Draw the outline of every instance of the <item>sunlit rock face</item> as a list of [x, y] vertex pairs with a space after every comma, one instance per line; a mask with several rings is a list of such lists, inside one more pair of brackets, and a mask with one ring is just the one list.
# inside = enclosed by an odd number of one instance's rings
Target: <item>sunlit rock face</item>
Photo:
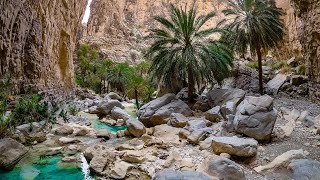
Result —
[[[168, 16], [170, 9], [170, 3], [183, 7], [187, 4], [189, 8], [192, 4], [193, 0], [157, 0], [153, 1], [145, 0], [93, 0], [91, 7], [91, 11], [90, 18], [84, 33], [81, 43], [87, 43], [99, 49], [102, 56], [120, 62], [125, 62], [134, 63], [137, 61], [141, 60], [141, 52], [147, 48], [148, 43], [145, 37], [148, 35], [148, 30], [157, 26], [158, 24], [154, 21], [153, 16], [159, 15], [164, 16]], [[275, 2], [278, 7], [283, 8], [286, 14], [283, 18], [287, 31], [284, 41], [280, 43], [279, 51], [272, 53], [278, 57], [284, 59], [300, 55], [302, 48], [299, 41], [297, 28], [299, 25], [299, 19], [297, 19], [292, 5], [290, 0], [276, 0]], [[217, 17], [212, 19], [209, 23], [206, 24], [206, 27], [211, 27], [218, 23], [223, 17], [222, 10], [226, 8], [225, 1], [223, 0], [198, 0], [196, 3], [200, 14], [205, 14], [213, 11], [217, 11]]]
[[300, 31], [301, 32], [299, 35], [301, 44], [303, 45], [303, 50], [305, 58], [309, 68], [308, 71], [309, 77], [315, 81], [320, 82], [320, 0], [291, 0], [295, 5], [295, 10], [298, 16], [301, 20], [302, 26], [301, 24]]
[[[82, 40], [82, 42], [86, 42], [100, 49], [100, 53], [104, 56], [119, 62], [123, 62], [126, 61], [130, 63], [138, 62], [141, 58], [141, 52], [147, 48], [148, 43], [146, 37], [150, 28], [158, 27], [158, 23], [152, 18], [157, 15], [168, 16], [170, 9], [170, 4], [172, 4], [184, 7], [186, 4], [189, 8], [192, 4], [194, 0], [152, 0], [154, 1], [146, 0], [93, 0], [91, 6], [91, 13], [86, 31]], [[224, 8], [223, 0], [198, 0], [196, 4], [200, 14], [205, 14], [217, 9], [217, 17], [213, 18], [210, 22], [206, 24], [207, 27], [211, 27], [219, 21], [223, 15], [219, 9]]]
[[11, 74], [11, 80], [14, 85], [14, 89], [15, 93], [22, 93], [31, 87], [36, 90], [58, 90], [62, 92], [69, 92], [74, 88], [73, 59], [73, 53], [75, 49], [76, 38], [87, 0], [27, 0], [23, 1], [19, 0], [0, 0], [0, 80], [7, 74]]

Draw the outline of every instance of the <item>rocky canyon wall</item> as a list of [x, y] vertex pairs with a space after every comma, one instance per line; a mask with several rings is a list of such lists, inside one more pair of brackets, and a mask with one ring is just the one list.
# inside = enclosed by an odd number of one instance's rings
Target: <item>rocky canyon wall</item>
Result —
[[[164, 16], [168, 15], [170, 8], [170, 3], [181, 6], [192, 5], [193, 0], [156, 0], [152, 1], [148, 0], [93, 0], [91, 6], [91, 14], [83, 41], [97, 47], [103, 55], [119, 62], [128, 61], [133, 63], [138, 60], [141, 56], [140, 52], [146, 48], [148, 43], [144, 37], [148, 34], [148, 29], [157, 26], [157, 23], [154, 21], [153, 16], [160, 15]], [[219, 10], [223, 7], [223, 0], [198, 0], [197, 3], [198, 10], [201, 14], [205, 14], [214, 10], [218, 11], [217, 17], [212, 19], [206, 26], [211, 26], [218, 22], [222, 15]]]
[[[99, 48], [102, 56], [107, 57], [120, 62], [124, 61], [135, 62], [141, 56], [140, 52], [146, 48], [148, 43], [144, 37], [148, 34], [148, 29], [157, 25], [157, 23], [153, 20], [153, 16], [158, 15], [167, 16], [170, 9], [170, 3], [177, 5], [183, 6], [187, 4], [190, 6], [194, 0], [157, 0], [153, 1], [143, 0], [93, 0], [91, 7], [91, 15], [86, 29], [85, 36], [82, 41]], [[276, 5], [284, 10], [287, 14], [283, 17], [285, 23], [287, 34], [278, 50], [272, 52], [280, 59], [290, 58], [293, 56], [300, 56], [302, 48], [299, 41], [297, 28], [300, 24], [290, 0], [276, 0]], [[225, 0], [196, 0], [200, 14], [204, 14], [214, 10], [217, 12], [217, 17], [212, 19], [206, 26], [213, 26], [224, 17], [221, 12], [225, 7]]]
[[57, 90], [61, 93], [70, 92], [74, 87], [73, 53], [75, 49], [75, 45], [78, 31], [87, 2], [87, 0], [0, 0], [0, 79], [4, 79], [5, 75], [10, 74], [15, 93], [23, 93], [29, 88], [45, 91], [53, 91]]
[[300, 34], [299, 34], [301, 45], [302, 43], [304, 57], [308, 65], [308, 74], [311, 79], [320, 84], [320, 0], [291, 0], [294, 2], [297, 15], [301, 20]]

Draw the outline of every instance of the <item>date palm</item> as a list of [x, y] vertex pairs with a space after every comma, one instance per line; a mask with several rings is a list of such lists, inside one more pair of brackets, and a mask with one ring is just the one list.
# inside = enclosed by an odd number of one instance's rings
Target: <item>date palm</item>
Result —
[[185, 8], [178, 8], [172, 5], [169, 18], [158, 16], [154, 18], [161, 26], [160, 28], [152, 29], [150, 36], [154, 43], [149, 48], [145, 56], [152, 61], [150, 69], [151, 74], [158, 80], [168, 85], [172, 84], [173, 79], [179, 79], [179, 81], [187, 80], [188, 84], [188, 97], [190, 102], [192, 100], [195, 89], [195, 85], [203, 83], [205, 81], [212, 82], [216, 81], [220, 82], [225, 78], [229, 76], [232, 65], [233, 55], [227, 45], [219, 41], [214, 40], [210, 37], [215, 33], [220, 33], [220, 30], [216, 28], [211, 28], [205, 29], [204, 26], [208, 21], [216, 15], [215, 12], [199, 16], [195, 4], [188, 10]]
[[280, 17], [285, 14], [282, 9], [276, 7], [274, 1], [268, 0], [227, 0], [228, 4], [228, 9], [223, 11], [226, 16], [228, 20], [224, 20], [219, 24], [224, 26], [229, 32], [225, 37], [229, 42], [235, 45], [234, 47], [236, 51], [243, 54], [247, 53], [250, 47], [250, 52], [258, 57], [259, 83], [260, 93], [263, 94], [262, 64], [262, 51], [265, 50], [276, 47], [278, 42], [283, 39], [284, 33], [284, 25], [283, 21]]

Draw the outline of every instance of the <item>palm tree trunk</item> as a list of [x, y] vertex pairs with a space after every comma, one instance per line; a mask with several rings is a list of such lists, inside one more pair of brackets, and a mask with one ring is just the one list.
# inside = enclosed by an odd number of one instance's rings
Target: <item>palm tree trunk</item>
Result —
[[140, 106], [139, 108], [138, 94], [137, 89], [135, 89], [135, 93], [136, 105], [136, 106], [139, 111]]
[[258, 59], [258, 64], [259, 80], [259, 91], [262, 96], [264, 94], [263, 89], [263, 81], [262, 66], [262, 57], [260, 45], [258, 42], [256, 48]]
[[192, 102], [193, 98], [194, 90], [194, 80], [193, 73], [191, 68], [188, 68], [188, 101], [191, 102]]

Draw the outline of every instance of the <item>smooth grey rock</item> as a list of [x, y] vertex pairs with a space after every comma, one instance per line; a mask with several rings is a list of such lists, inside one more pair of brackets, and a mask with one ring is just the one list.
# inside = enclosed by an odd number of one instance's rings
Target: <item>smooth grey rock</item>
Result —
[[152, 116], [149, 121], [142, 121], [145, 126], [148, 127], [153, 127], [157, 125], [166, 124], [168, 119], [171, 115], [173, 113], [180, 113], [184, 115], [185, 116], [190, 116], [192, 115], [192, 111], [186, 103], [185, 103], [181, 100], [173, 100], [168, 104], [158, 109]]
[[213, 133], [213, 129], [209, 128], [202, 128], [204, 129], [199, 129], [195, 130], [189, 135], [187, 140], [188, 140], [189, 143], [194, 144], [199, 144], [201, 140], [202, 141], [205, 140], [209, 135]]
[[170, 94], [165, 94], [165, 95], [154, 100], [144, 105], [140, 108], [138, 112], [138, 116], [139, 120], [145, 124], [146, 125], [150, 119], [155, 113], [157, 110], [164, 106], [168, 104], [174, 99], [175, 99], [175, 94], [169, 93]]
[[60, 135], [68, 135], [72, 134], [74, 130], [73, 129], [72, 127], [66, 124], [60, 127], [55, 130], [55, 134]]
[[28, 151], [27, 148], [20, 143], [10, 138], [3, 138], [5, 139], [0, 139], [0, 168], [5, 168], [3, 169], [11, 170], [23, 157]]
[[114, 92], [109, 92], [111, 93], [107, 94], [107, 98], [114, 100], [117, 100], [121, 102], [123, 101], [123, 98], [116, 93]]
[[210, 121], [206, 120], [203, 120], [197, 119], [195, 120], [189, 120], [187, 123], [186, 129], [190, 130], [188, 131], [193, 131], [199, 129], [205, 128], [208, 127], [209, 124], [211, 124]]
[[140, 137], [144, 134], [146, 133], [146, 129], [145, 126], [139, 121], [131, 118], [126, 121], [127, 128], [130, 134], [134, 135], [136, 137]]
[[239, 89], [216, 89], [212, 90], [207, 93], [208, 101], [211, 107], [219, 106], [223, 106], [225, 104], [229, 101], [233, 101], [236, 106], [240, 104], [244, 98], [246, 93], [243, 90]]
[[176, 97], [177, 99], [186, 100], [188, 99], [188, 87], [186, 87], [182, 89], [181, 88], [180, 92], [177, 93]]
[[251, 138], [247, 138], [229, 137], [213, 137], [212, 140], [212, 147], [213, 151], [217, 154], [223, 153], [227, 153], [231, 155], [242, 157], [251, 157], [256, 155], [257, 154], [257, 150], [258, 142], [255, 140]]
[[274, 78], [267, 83], [267, 88], [273, 92], [275, 94], [276, 94], [280, 91], [279, 90], [283, 84], [289, 80], [289, 77], [287, 75], [283, 74], [277, 74]]
[[200, 171], [205, 173], [215, 179], [228, 180], [245, 180], [245, 174], [241, 166], [234, 162], [226, 158], [217, 156], [218, 157], [212, 157], [206, 160], [203, 163], [200, 167]]
[[124, 106], [117, 100], [112, 100], [108, 101], [105, 101], [100, 103], [97, 107], [97, 111], [100, 111], [98, 112], [104, 115], [108, 115], [112, 112], [111, 111], [114, 107], [118, 107], [124, 109]]
[[210, 180], [212, 179], [208, 176], [200, 172], [190, 171], [179, 171], [171, 169], [163, 169], [156, 173], [156, 175], [151, 179], [154, 180]]
[[128, 113], [128, 112], [123, 109], [122, 109], [118, 107], [113, 107], [113, 109], [111, 111], [111, 115], [114, 120], [122, 119], [126, 121], [127, 120], [131, 117]]
[[271, 137], [271, 134], [273, 130], [277, 116], [277, 111], [273, 107], [273, 98], [267, 95], [259, 97], [254, 97], [250, 96], [246, 97], [244, 101], [238, 106], [236, 115], [232, 123], [233, 128], [237, 133], [241, 133], [260, 141], [269, 141]]
[[206, 119], [212, 122], [217, 122], [221, 120], [223, 118], [221, 114], [220, 113], [220, 108], [221, 110], [220, 106], [217, 106], [213, 108], [204, 113]]
[[293, 161], [289, 164], [288, 168], [292, 173], [292, 179], [297, 180], [319, 180], [320, 178], [320, 163], [319, 161], [304, 159], [300, 159], [298, 160], [291, 160]]

